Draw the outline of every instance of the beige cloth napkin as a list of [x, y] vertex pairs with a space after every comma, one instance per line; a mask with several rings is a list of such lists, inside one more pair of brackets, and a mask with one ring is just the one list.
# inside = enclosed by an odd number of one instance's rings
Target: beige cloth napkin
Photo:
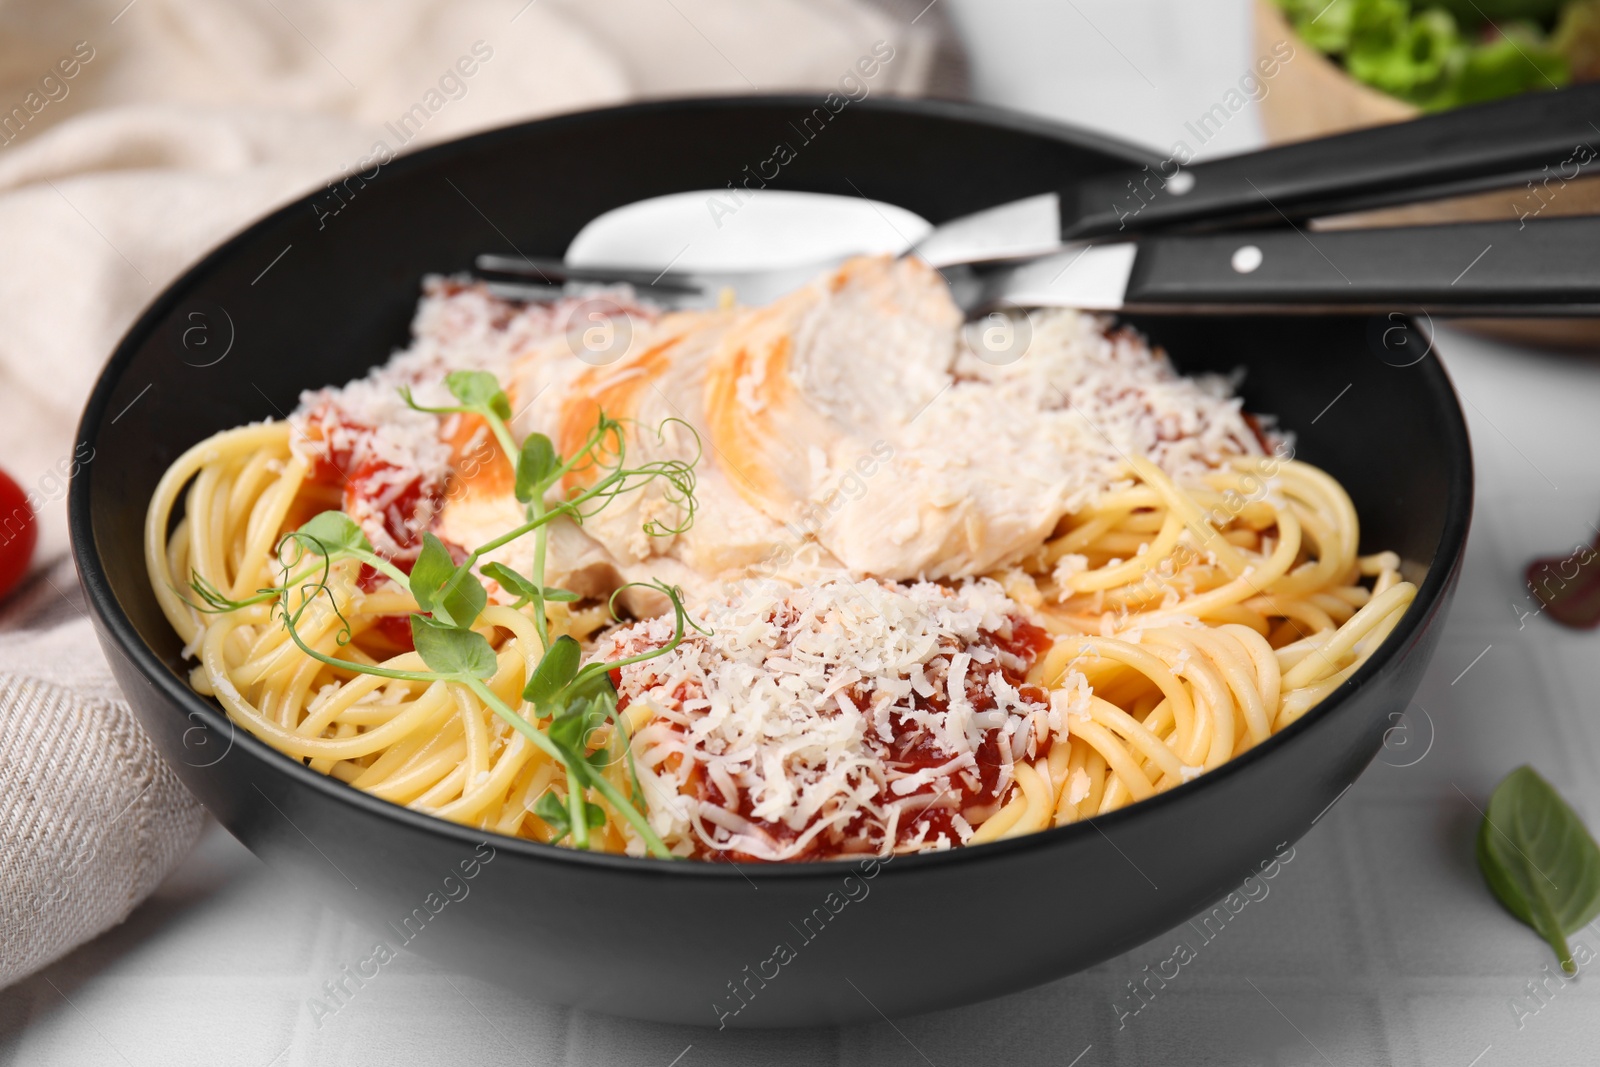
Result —
[[936, 12], [913, 0], [253, 0], [56, 0], [0, 0], [0, 415], [0, 464], [21, 484], [40, 515], [39, 549], [30, 581], [0, 608], [0, 987], [15, 981], [125, 918], [186, 852], [202, 827], [203, 811], [158, 757], [117, 692], [94, 639], [66, 553], [65, 477], [78, 457], [73, 433], [84, 398], [109, 351], [143, 306], [191, 261], [266, 210], [349, 170], [381, 141], [400, 149], [391, 127], [407, 114], [427, 116], [406, 148], [525, 118], [644, 96], [830, 88], [880, 39], [893, 41], [897, 56], [870, 85], [873, 93], [958, 91], [961, 73]]

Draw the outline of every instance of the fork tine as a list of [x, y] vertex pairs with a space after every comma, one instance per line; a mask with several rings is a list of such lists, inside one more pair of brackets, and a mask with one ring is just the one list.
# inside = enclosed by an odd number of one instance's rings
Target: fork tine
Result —
[[476, 257], [475, 266], [479, 271], [535, 278], [549, 284], [569, 282], [617, 283], [676, 293], [704, 293], [704, 288], [691, 276], [680, 272], [643, 270], [636, 268], [570, 265], [558, 260], [544, 258], [483, 254]]
[[552, 303], [565, 295], [565, 289], [560, 285], [549, 285], [485, 280], [483, 284], [490, 295], [506, 300], [517, 302]]
[[[482, 283], [490, 295], [510, 301], [549, 304], [571, 295], [563, 284], [544, 284], [536, 282], [510, 282], [485, 278]], [[665, 308], [678, 308], [698, 306], [705, 301], [700, 290], [671, 289], [653, 289], [647, 286], [633, 286], [635, 296]]]
[[564, 265], [561, 261], [552, 259], [491, 254], [479, 254], [474, 261], [475, 269], [482, 272], [497, 273], [536, 278], [542, 281], [554, 283], [564, 277]]

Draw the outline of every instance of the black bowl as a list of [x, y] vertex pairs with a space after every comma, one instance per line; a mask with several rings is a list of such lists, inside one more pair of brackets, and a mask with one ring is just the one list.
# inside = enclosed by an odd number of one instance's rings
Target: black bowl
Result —
[[[1208, 906], [1312, 824], [1369, 762], [1422, 677], [1459, 569], [1471, 504], [1471, 459], [1462, 414], [1445, 373], [1407, 323], [1355, 317], [1172, 317], [1137, 322], [1188, 371], [1247, 369], [1242, 390], [1251, 410], [1276, 413], [1299, 435], [1299, 455], [1341, 478], [1360, 509], [1363, 549], [1394, 548], [1423, 580], [1416, 602], [1383, 647], [1327, 701], [1263, 745], [1187, 785], [1093, 821], [968, 850], [904, 858], [867, 870], [830, 863], [755, 868], [592, 855], [479, 833], [380, 801], [312, 771], [233, 727], [214, 704], [189, 690], [177, 640], [157, 607], [142, 563], [142, 527], [151, 490], [172, 459], [206, 434], [290, 411], [301, 389], [355, 378], [404, 343], [422, 274], [463, 270], [483, 250], [559, 255], [586, 219], [638, 198], [741, 181], [785, 141], [797, 150], [774, 186], [866, 196], [902, 205], [934, 221], [1054, 187], [1062, 179], [1154, 158], [1082, 131], [963, 105], [862, 100], [800, 131], [820, 100], [794, 97], [655, 103], [560, 117], [483, 134], [420, 152], [284, 208], [224, 244], [162, 294], [120, 343], [91, 396], [79, 431], [96, 453], [70, 487], [72, 543], [108, 657], [142, 723], [189, 787], [233, 834], [273, 865], [298, 872], [385, 939], [547, 999], [620, 1015], [704, 1025], [770, 1026], [840, 1023], [972, 1002], [1060, 977], [1135, 946]], [[352, 975], [381, 965], [357, 959]]]

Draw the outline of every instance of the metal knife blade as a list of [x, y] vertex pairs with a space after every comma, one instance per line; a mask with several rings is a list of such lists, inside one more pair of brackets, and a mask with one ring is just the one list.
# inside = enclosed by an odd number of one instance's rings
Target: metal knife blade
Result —
[[978, 267], [953, 266], [943, 271], [956, 303], [969, 315], [1004, 307], [1068, 307], [1099, 312], [1122, 309], [1138, 248], [1135, 242], [1069, 245], [1060, 252], [1013, 265]]

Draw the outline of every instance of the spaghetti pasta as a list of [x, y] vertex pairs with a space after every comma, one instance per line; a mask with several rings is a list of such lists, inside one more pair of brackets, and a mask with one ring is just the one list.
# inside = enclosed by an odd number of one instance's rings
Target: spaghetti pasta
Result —
[[[735, 597], [697, 589], [687, 613], [669, 585], [628, 601], [636, 619], [615, 620], [608, 597], [638, 573], [619, 563], [610, 582], [578, 592], [545, 586], [545, 573], [579, 530], [556, 526], [654, 484], [693, 513], [690, 467], [623, 466], [624, 443], [645, 430], [605, 422], [583, 453], [543, 455], [499, 418], [491, 391], [430, 412], [449, 469], [418, 472], [394, 440], [337, 440], [315, 416], [229, 429], [194, 446], [171, 466], [153, 493], [145, 531], [146, 565], [160, 606], [192, 658], [191, 686], [218, 701], [231, 719], [289, 757], [379, 798], [482, 830], [609, 851], [722, 859], [797, 859], [978, 844], [1084, 820], [1178, 786], [1261, 743], [1305, 714], [1351, 676], [1398, 623], [1417, 592], [1393, 552], [1360, 555], [1357, 512], [1339, 483], [1276, 440], [1254, 450], [1231, 446], [1209, 464], [1168, 469], [1142, 454], [1126, 453], [1101, 488], [1062, 511], [1051, 532], [1001, 566], [932, 583], [873, 579], [844, 567], [767, 576]], [[519, 497], [487, 551], [458, 546], [435, 587], [418, 584], [437, 542], [419, 533], [466, 479], [457, 464], [467, 450], [506, 488], [527, 478], [549, 489]], [[346, 547], [305, 532], [341, 506], [352, 515], [351, 493], [359, 493], [364, 527], [377, 522], [390, 551]], [[459, 649], [484, 650], [476, 666], [441, 670], [432, 634], [448, 629]], [[574, 656], [562, 690], [545, 685], [573, 641], [596, 668], [583, 675]], [[512, 551], [520, 521], [533, 575], [488, 562]], [[688, 528], [657, 500], [650, 538], [668, 538]], [[486, 597], [467, 613], [453, 597], [464, 572]], [[572, 737], [549, 692], [567, 693], [581, 720]], [[437, 387], [444, 371], [410, 379]]]

